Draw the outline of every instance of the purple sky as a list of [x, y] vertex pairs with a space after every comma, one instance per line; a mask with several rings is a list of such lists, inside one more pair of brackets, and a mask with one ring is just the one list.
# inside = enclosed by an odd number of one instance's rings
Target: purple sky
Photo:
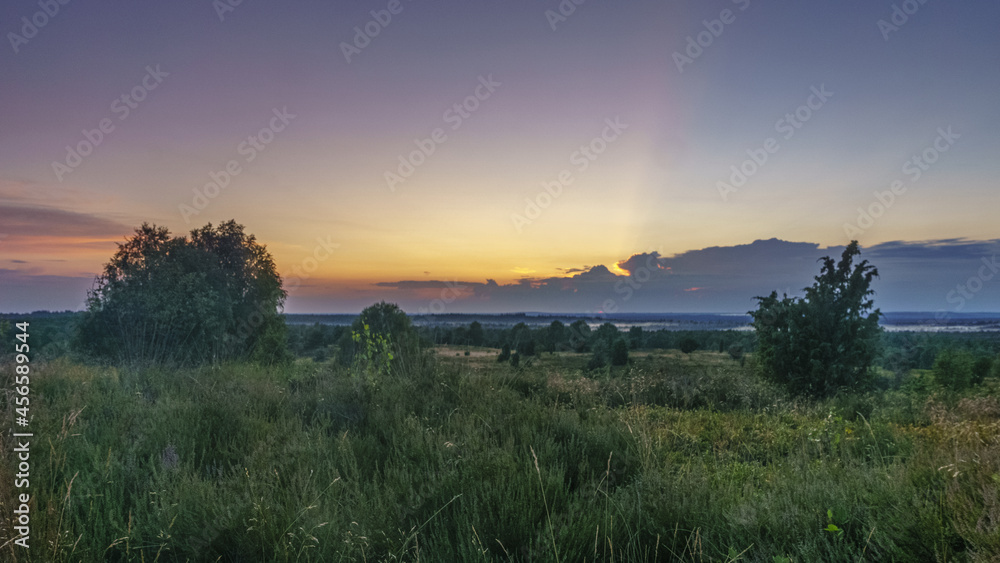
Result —
[[[180, 233], [233, 218], [267, 244], [286, 280], [295, 282], [286, 308], [293, 312], [355, 312], [379, 298], [399, 302], [407, 311], [596, 311], [746, 311], [761, 292], [802, 289], [819, 270], [817, 260], [857, 238], [882, 274], [875, 303], [886, 310], [1000, 311], [1000, 292], [991, 268], [1000, 238], [996, 219], [1000, 145], [1000, 35], [1000, 5], [985, 0], [952, 3], [936, 0], [767, 3], [758, 1], [514, 2], [271, 2], [248, 0], [220, 14], [221, 1], [51, 3], [15, 0], [0, 5], [0, 228], [0, 311], [81, 308], [94, 277], [124, 237], [145, 220]], [[652, 255], [656, 274], [640, 284], [630, 267]]]

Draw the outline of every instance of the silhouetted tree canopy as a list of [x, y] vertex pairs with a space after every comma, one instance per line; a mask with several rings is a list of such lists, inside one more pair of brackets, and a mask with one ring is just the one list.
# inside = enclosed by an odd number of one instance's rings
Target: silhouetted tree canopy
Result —
[[210, 224], [191, 232], [190, 237], [172, 237], [167, 228], [145, 223], [118, 248], [89, 292], [86, 311], [78, 327], [75, 342], [78, 349], [96, 358], [127, 363], [195, 363], [240, 359], [250, 359], [266, 363], [281, 362], [288, 360], [286, 328], [280, 313], [286, 295], [272, 258], [263, 245], [233, 220], [214, 227]]

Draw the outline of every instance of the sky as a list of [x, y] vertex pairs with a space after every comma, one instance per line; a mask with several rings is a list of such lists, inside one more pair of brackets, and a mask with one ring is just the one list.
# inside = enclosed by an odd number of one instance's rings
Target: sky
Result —
[[986, 0], [847, 0], [836, 2], [543, 0], [498, 2], [443, 0], [310, 1], [214, 0], [73, 2], [10, 0], [0, 8], [0, 312], [81, 309], [102, 265], [143, 221], [168, 227], [175, 235], [234, 218], [268, 247], [287, 285], [286, 312], [351, 313], [382, 299], [400, 304], [407, 312], [745, 312], [771, 290], [795, 295], [812, 282], [822, 256], [837, 256], [852, 239], [879, 271], [875, 304], [884, 311], [1000, 311], [998, 184], [1000, 173], [1000, 34], [1000, 4]]

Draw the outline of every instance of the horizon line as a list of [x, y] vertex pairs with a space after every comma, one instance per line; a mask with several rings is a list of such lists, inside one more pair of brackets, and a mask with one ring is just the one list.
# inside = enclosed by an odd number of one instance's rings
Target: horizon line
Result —
[[[554, 312], [532, 311], [478, 312], [409, 313], [403, 310], [409, 316], [431, 317], [438, 316], [514, 316], [518, 315], [529, 316], [566, 316], [589, 317], [636, 315], [749, 315], [749, 312], [712, 312], [708, 311], [692, 312], [660, 311], [626, 312], [607, 313], [599, 312]], [[1000, 315], [1000, 310], [994, 311], [982, 311], [948, 312], [924, 310], [893, 310], [883, 311], [879, 310], [882, 315], [891, 314], [915, 314], [936, 316], [942, 313], [949, 317], [984, 315]], [[73, 314], [86, 312], [86, 310], [52, 310], [41, 309], [28, 312], [20, 311], [16, 312], [6, 311], [0, 312], [0, 316], [32, 315], [39, 314]], [[360, 315], [361, 311], [356, 312], [299, 312], [293, 313], [285, 312], [279, 313], [286, 316], [304, 316], [311, 315], [315, 316]]]

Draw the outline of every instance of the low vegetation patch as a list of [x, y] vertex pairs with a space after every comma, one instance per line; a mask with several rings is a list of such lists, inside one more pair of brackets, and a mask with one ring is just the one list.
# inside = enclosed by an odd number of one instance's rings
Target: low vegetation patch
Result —
[[[457, 355], [444, 348], [432, 357], [370, 378], [371, 364], [305, 359], [281, 367], [239, 363], [200, 367], [110, 368], [58, 359], [37, 365], [35, 430], [47, 446], [32, 450], [38, 478], [32, 481], [36, 515], [30, 552], [3, 547], [4, 559], [14, 561], [530, 561], [793, 561], [987, 560], [1000, 550], [1000, 456], [1000, 413], [994, 377], [956, 392], [949, 381], [893, 389], [815, 399], [795, 397], [722, 351], [633, 353], [630, 365], [587, 369], [591, 352], [542, 354], [516, 367], [495, 361], [496, 354]], [[11, 538], [12, 490], [0, 490], [3, 542]], [[0, 483], [13, 483], [14, 464], [6, 461]]]

